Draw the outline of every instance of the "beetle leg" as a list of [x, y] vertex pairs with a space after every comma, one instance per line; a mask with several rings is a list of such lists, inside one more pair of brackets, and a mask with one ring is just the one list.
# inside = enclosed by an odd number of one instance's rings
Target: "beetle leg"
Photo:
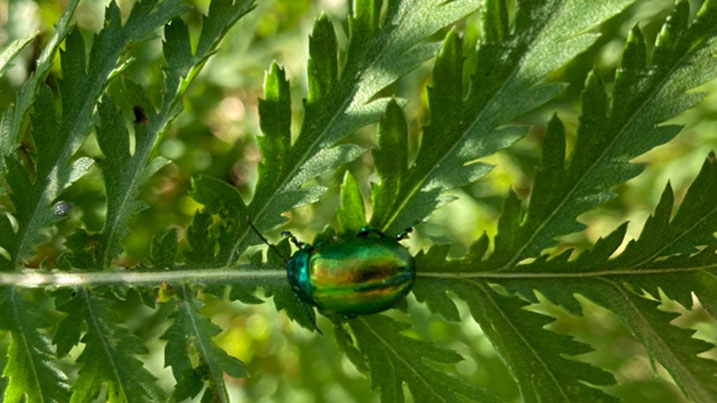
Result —
[[302, 308], [302, 309], [307, 316], [309, 320], [312, 324], [315, 330], [321, 335], [323, 335], [322, 331], [320, 329], [317, 325], [316, 322], [315, 317], [311, 315], [303, 300], [295, 293], [297, 292], [292, 292], [300, 304]]
[[399, 241], [403, 240], [408, 238], [410, 233], [414, 230], [413, 229], [412, 227], [409, 227], [407, 228], [396, 236], [396, 240]]
[[282, 231], [280, 236], [287, 237], [288, 237], [293, 244], [298, 248], [301, 249], [305, 249], [307, 246], [307, 244], [303, 242], [297, 240], [297, 238], [289, 231]]
[[358, 232], [357, 237], [364, 237], [368, 236], [372, 232], [384, 238], [389, 238], [387, 235], [380, 231], [376, 229], [369, 227], [364, 227]]

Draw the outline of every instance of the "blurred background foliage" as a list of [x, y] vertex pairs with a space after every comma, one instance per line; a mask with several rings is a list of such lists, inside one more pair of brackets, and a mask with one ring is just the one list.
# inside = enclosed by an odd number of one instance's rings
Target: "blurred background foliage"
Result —
[[[306, 92], [305, 74], [309, 33], [314, 20], [324, 11], [334, 20], [340, 43], [345, 43], [347, 0], [261, 0], [256, 9], [236, 25], [189, 90], [183, 111], [163, 139], [158, 152], [174, 161], [144, 188], [141, 196], [151, 207], [134, 218], [119, 265], [132, 266], [147, 257], [151, 238], [173, 227], [182, 233], [199, 205], [188, 196], [193, 176], [210, 175], [234, 184], [249, 201], [256, 178], [256, 166], [261, 157], [255, 139], [259, 131], [257, 107], [265, 71], [274, 59], [284, 66], [291, 81], [295, 111], [301, 111], [302, 97]], [[651, 43], [673, 3], [669, 0], [638, 1], [621, 14], [594, 29], [603, 35], [592, 47], [549, 79], [570, 83], [566, 91], [554, 101], [518, 120], [534, 127], [529, 136], [508, 149], [485, 159], [497, 167], [478, 182], [453, 192], [457, 200], [435, 212], [428, 221], [419, 225], [409, 245], [413, 253], [436, 244], [450, 244], [453, 257], [463, 255], [469, 243], [484, 231], [494, 236], [503, 197], [511, 186], [524, 199], [528, 198], [542, 134], [549, 117], [556, 112], [565, 123], [571, 148], [579, 116], [578, 99], [587, 72], [595, 65], [605, 81], [611, 83], [628, 30], [638, 23]], [[289, 322], [284, 314], [277, 314], [272, 304], [249, 306], [205, 296], [204, 313], [225, 331], [215, 339], [221, 347], [244, 362], [250, 376], [227, 383], [237, 402], [366, 402], [379, 400], [366, 379], [343, 355], [332, 338], [329, 321], [322, 319], [318, 323], [328, 334], [322, 338]], [[702, 87], [709, 95], [698, 106], [673, 120], [686, 126], [676, 139], [638, 158], [647, 165], [643, 174], [614, 189], [620, 196], [581, 217], [588, 230], [564, 237], [561, 248], [583, 249], [628, 219], [628, 238], [634, 238], [653, 209], [668, 179], [679, 201], [710, 150], [717, 150], [717, 82]], [[597, 350], [579, 357], [614, 372], [619, 384], [607, 390], [629, 402], [680, 402], [684, 399], [666, 372], [652, 361], [613, 314], [582, 299], [586, 317], [575, 317], [546, 302], [532, 307], [557, 318], [551, 329], [573, 335]], [[502, 361], [461, 302], [463, 323], [446, 323], [409, 297], [407, 314], [394, 310], [390, 314], [413, 322], [413, 336], [429, 339], [461, 353], [466, 360], [448, 370], [508, 401], [519, 401], [518, 389]], [[65, 1], [0, 0], [0, 47], [38, 31], [42, 32], [14, 62], [14, 66], [0, 82], [0, 108], [5, 109], [26, 77], [64, 6]], [[100, 169], [94, 168], [65, 192], [62, 198], [75, 205], [67, 219], [58, 225], [51, 242], [43, 246], [34, 264], [57, 255], [70, 231], [77, 226], [96, 231], [102, 227], [105, 205]], [[161, 384], [169, 389], [174, 381], [162, 358], [163, 344], [159, 339], [166, 327], [167, 309], [149, 310], [132, 291], [120, 307], [131, 330], [146, 339], [153, 355], [145, 357], [148, 370], [161, 377]], [[290, 229], [307, 242], [333, 222], [343, 171], [315, 179], [331, 189], [317, 203], [288, 213]], [[415, 152], [426, 115], [425, 87], [430, 84], [430, 61], [384, 92], [409, 100], [405, 110], [411, 131], [411, 146]], [[122, 75], [142, 84], [156, 102], [159, 95], [163, 60], [158, 36], [127, 51], [134, 60]], [[690, 310], [665, 300], [664, 309], [680, 312], [679, 325], [698, 329], [697, 336], [717, 344], [717, 325], [697, 307]], [[107, 0], [82, 1], [75, 18], [87, 38], [99, 29]], [[372, 178], [372, 161], [369, 153], [345, 167], [358, 179], [366, 197]], [[201, 14], [208, 9], [209, 0], [186, 0], [197, 7], [185, 17], [193, 33], [198, 33]], [[480, 37], [479, 15], [472, 15], [459, 26], [472, 47]], [[368, 147], [375, 143], [375, 127], [369, 126], [347, 139]], [[91, 135], [79, 152], [94, 157], [101, 155], [95, 139]], [[9, 339], [0, 332], [0, 368]], [[126, 16], [133, 0], [118, 1]], [[112, 83], [108, 91], [117, 94], [121, 79]], [[131, 105], [123, 104], [128, 120], [133, 119]], [[21, 152], [32, 153], [32, 144], [27, 140]], [[59, 74], [59, 58], [48, 81]], [[278, 229], [265, 235], [277, 240]], [[295, 112], [295, 123], [301, 121], [300, 112]], [[717, 357], [714, 349], [706, 355]]]

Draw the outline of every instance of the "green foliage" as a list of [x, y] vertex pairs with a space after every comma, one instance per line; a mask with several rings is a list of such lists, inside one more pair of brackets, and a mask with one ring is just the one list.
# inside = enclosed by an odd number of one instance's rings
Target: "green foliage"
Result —
[[35, 35], [31, 35], [21, 40], [16, 40], [9, 44], [0, 54], [0, 77], [4, 76], [7, 71], [9, 67], [11, 67], [10, 61], [22, 51], [35, 37]]
[[196, 49], [193, 54], [190, 48], [189, 35], [186, 25], [180, 18], [175, 18], [165, 27], [164, 54], [167, 65], [164, 69], [165, 79], [160, 110], [155, 110], [149, 101], [142, 95], [143, 89], [136, 84], [128, 83], [127, 93], [131, 94], [135, 105], [141, 108], [147, 120], [135, 124], [135, 136], [138, 140], [134, 153], [130, 155], [129, 143], [119, 111], [113, 110], [110, 100], [100, 105], [99, 113], [101, 126], [97, 131], [98, 142], [106, 158], [100, 163], [104, 174], [107, 193], [107, 218], [100, 237], [101, 264], [107, 268], [121, 251], [120, 241], [129, 231], [126, 225], [130, 218], [145, 208], [145, 204], [135, 199], [138, 189], [160, 169], [170, 162], [161, 156], [151, 158], [151, 153], [170, 123], [181, 111], [181, 100], [191, 79], [196, 75], [229, 28], [252, 8], [252, 0], [234, 2], [228, 1], [214, 1], [208, 15], [202, 19], [202, 29]]
[[[63, 300], [58, 297], [58, 310], [66, 314], [58, 326], [55, 341], [58, 355], [63, 356], [78, 342], [83, 342], [84, 348], [77, 360], [81, 368], [71, 387], [72, 393], [72, 401], [90, 401], [95, 399], [104, 385], [107, 402], [125, 402], [130, 400], [157, 401], [165, 398], [165, 393], [156, 383], [156, 378], [143, 367], [141, 361], [134, 357], [135, 354], [146, 354], [148, 350], [137, 336], [117, 324], [118, 318], [114, 317], [110, 306], [111, 300], [104, 298], [98, 290], [91, 292], [83, 287], [79, 287]], [[80, 339], [80, 333], [83, 322], [87, 329]]]
[[[711, 152], [686, 193], [669, 183], [638, 237], [629, 240], [627, 221], [585, 248], [575, 248], [568, 237], [587, 234], [586, 214], [612, 208], [629, 182], [650, 164], [634, 161], [682, 132], [681, 113], [697, 111], [717, 74], [717, 2], [706, 0], [695, 14], [687, 1], [677, 1], [650, 45], [658, 16], [644, 17], [630, 1], [488, 0], [481, 6], [465, 0], [354, 0], [345, 22], [331, 13], [320, 13], [309, 36], [305, 91], [294, 89], [291, 63], [269, 65], [258, 104], [256, 184], [249, 195], [228, 182], [238, 170], [191, 177], [191, 192], [168, 184], [181, 176], [182, 163], [164, 152], [165, 136], [176, 142], [185, 132], [209, 132], [181, 119], [197, 112], [197, 99], [219, 98], [200, 74], [236, 24], [258, 33], [245, 42], [265, 43], [259, 14], [273, 7], [247, 0], [212, 0], [204, 16], [178, 0], [140, 0], [126, 12], [111, 1], [101, 30], [90, 37], [71, 22], [79, 2], [70, 0], [36, 62], [36, 66], [3, 113], [0, 126], [0, 349], [4, 358], [0, 393], [7, 402], [234, 400], [235, 378], [247, 377], [256, 364], [278, 354], [282, 344], [271, 339], [271, 353], [259, 354], [259, 316], [220, 314], [221, 308], [263, 304], [270, 298], [277, 310], [310, 332], [315, 318], [324, 331], [333, 330], [339, 350], [370, 380], [362, 384], [355, 400], [436, 402], [516, 400], [517, 396], [460, 369], [463, 360], [488, 368], [489, 360], [469, 341], [488, 340], [512, 376], [510, 383], [525, 402], [618, 401], [625, 380], [618, 370], [585, 358], [600, 354], [600, 348], [559, 326], [566, 317], [591, 318], [585, 300], [612, 313], [690, 402], [715, 401], [714, 323], [717, 312], [717, 160]], [[292, 250], [288, 239], [268, 246], [266, 258], [255, 247], [265, 241], [250, 228], [269, 234], [287, 221], [299, 231], [307, 215], [322, 241], [352, 237], [366, 224], [392, 235], [416, 225], [416, 245], [432, 245], [416, 253], [417, 277], [411, 298], [386, 313], [349, 318], [307, 312], [287, 285], [284, 265]], [[457, 209], [454, 198], [469, 199], [474, 185], [492, 180], [489, 173], [517, 151], [538, 137], [542, 146], [530, 190], [515, 181], [504, 197], [495, 235], [489, 229], [472, 241], [462, 257], [436, 233], [435, 211]], [[339, 371], [322, 369], [319, 350], [297, 348], [306, 342], [326, 348], [328, 343], [304, 332], [274, 371], [291, 370], [307, 384], [322, 384], [327, 372], [337, 380]], [[128, 236], [149, 226], [135, 217], [160, 216], [165, 189], [180, 195], [189, 224], [175, 217], [146, 241], [148, 254], [137, 262], [126, 254]], [[632, 25], [614, 74], [598, 60], [601, 30], [617, 21]], [[583, 86], [577, 116], [564, 82], [579, 56], [591, 63], [574, 86]], [[0, 55], [0, 79], [9, 63], [34, 43], [30, 37], [9, 44]], [[423, 86], [425, 62], [433, 58], [424, 106], [404, 88]], [[104, 202], [101, 222], [91, 221], [92, 184]], [[704, 324], [684, 326], [685, 312], [704, 312]], [[481, 332], [452, 331], [476, 321]], [[162, 354], [166, 375], [150, 369]], [[144, 65], [139, 60], [161, 48], [156, 61]], [[242, 159], [251, 161], [252, 145], [240, 146]], [[342, 399], [328, 392], [316, 392], [316, 400]], [[608, 40], [616, 43], [620, 34], [604, 29]], [[294, 355], [313, 365], [297, 368]], [[376, 145], [367, 140], [375, 125]], [[253, 398], [250, 377], [245, 398]]]
[[[616, 313], [635, 337], [643, 343], [653, 358], [664, 365], [687, 396], [696, 401], [711, 401], [717, 391], [712, 380], [717, 364], [696, 355], [710, 349], [710, 345], [700, 340], [691, 339], [692, 331], [675, 327], [669, 324], [677, 315], [658, 310], [656, 300], [643, 296], [643, 291], [651, 293], [653, 297], [659, 297], [659, 290], [685, 306], [692, 306], [692, 291], [709, 306], [713, 291], [701, 286], [684, 286], [693, 283], [712, 283], [717, 260], [714, 253], [717, 242], [711, 234], [707, 237], [699, 237], [701, 223], [711, 219], [715, 208], [705, 195], [714, 194], [717, 171], [714, 155], [710, 154], [700, 174], [688, 191], [684, 201], [674, 218], [669, 220], [673, 205], [671, 189], [668, 185], [654, 215], [647, 221], [639, 239], [630, 242], [624, 252], [612, 259], [608, 260], [620, 244], [626, 231], [623, 225], [611, 234], [597, 242], [593, 249], [580, 255], [572, 261], [568, 261], [570, 250], [550, 260], [544, 256], [530, 264], [509, 270], [532, 274], [534, 278], [498, 280], [498, 284], [531, 300], [535, 300], [534, 290], [538, 291], [555, 303], [577, 313], [581, 311], [572, 295], [578, 293]], [[693, 241], [681, 244], [682, 248], [672, 249], [673, 245], [679, 245], [685, 235]], [[693, 255], [696, 244], [706, 248]], [[678, 339], [682, 341], [677, 345], [671, 341]], [[560, 287], [570, 292], [559, 292]]]
[[[195, 298], [190, 287], [185, 285], [176, 293], [182, 298], [178, 302], [178, 307], [172, 316], [173, 322], [161, 338], [167, 340], [165, 351], [166, 363], [171, 366], [178, 386], [174, 393], [173, 398], [179, 400], [196, 396], [203, 387], [203, 383], [201, 374], [205, 374], [209, 381], [209, 391], [205, 392], [205, 398], [211, 397], [212, 401], [229, 402], [229, 398], [224, 383], [224, 373], [235, 378], [246, 376], [242, 363], [235, 358], [228, 355], [213, 343], [212, 337], [219, 333], [221, 329], [212, 324], [210, 320], [199, 313], [202, 303]], [[198, 368], [193, 368], [188, 351], [195, 351], [201, 364]]]
[[503, 1], [489, 1], [483, 16], [484, 36], [475, 54], [468, 57], [475, 63], [471, 82], [463, 85], [464, 60], [462, 40], [455, 31], [448, 34], [437, 56], [432, 76], [433, 84], [428, 90], [429, 124], [424, 128], [421, 146], [414, 164], [396, 189], [390, 180], [385, 186], [392, 190], [382, 190], [393, 203], [383, 205], [375, 211], [371, 221], [372, 226], [394, 233], [423, 219], [439, 206], [450, 200], [443, 192], [473, 182], [489, 172], [490, 166], [475, 160], [507, 147], [527, 133], [530, 128], [509, 123], [517, 117], [551, 100], [562, 90], [563, 84], [542, 82], [546, 76], [586, 49], [596, 40], [598, 36], [585, 30], [622, 10], [628, 2], [624, 1], [601, 2], [600, 7], [584, 7], [575, 2], [548, 1], [536, 2], [521, 2], [516, 8], [514, 26], [510, 28]]
[[40, 333], [38, 329], [50, 326], [47, 316], [30, 301], [26, 301], [20, 293], [11, 287], [1, 287], [0, 292], [0, 310], [3, 314], [3, 320], [0, 328], [10, 332], [12, 338], [8, 352], [8, 360], [2, 375], [9, 378], [9, 382], [5, 390], [3, 401], [12, 402], [21, 402], [26, 395], [28, 400], [56, 402], [67, 401], [69, 394], [68, 378], [55, 364], [53, 350], [47, 337]]
[[[435, 49], [434, 44], [424, 42], [426, 38], [441, 28], [474, 11], [476, 6], [464, 1], [451, 2], [416, 0], [389, 3], [381, 22], [379, 18], [383, 1], [357, 1], [353, 16], [349, 18], [349, 38], [344, 63], [339, 67], [334, 27], [325, 15], [316, 21], [309, 45], [308, 93], [300, 129], [295, 142], [291, 143], [291, 105], [288, 82], [282, 68], [273, 64], [265, 79], [264, 99], [259, 102], [259, 113], [264, 136], [258, 140], [263, 159], [258, 168], [258, 180], [252, 201], [246, 206], [238, 199], [237, 216], [242, 223], [248, 216], [261, 232], [285, 222], [280, 216], [270, 212], [285, 211], [317, 200], [325, 189], [319, 186], [301, 187], [306, 181], [355, 159], [364, 153], [363, 149], [353, 144], [334, 144], [349, 134], [379, 119], [389, 101], [385, 98], [375, 98], [378, 92], [431, 57]], [[233, 246], [222, 254], [218, 261], [224, 266], [230, 266], [246, 248], [257, 241], [247, 226], [241, 225], [227, 235]], [[218, 204], [207, 199], [220, 198], [219, 194], [208, 195], [195, 192], [195, 198], [203, 204]]]
[[[17, 93], [14, 103], [5, 110], [0, 121], [0, 158], [0, 168], [4, 168], [4, 156], [9, 156], [17, 147], [26, 116], [32, 106], [34, 99], [44, 77], [52, 66], [52, 60], [59, 46], [69, 32], [71, 19], [80, 0], [73, 0], [68, 3], [55, 28], [54, 32], [37, 60], [36, 70]], [[0, 179], [4, 178], [5, 170], [0, 169]], [[4, 187], [0, 192], [4, 192]]]
[[341, 234], [345, 236], [352, 236], [359, 232], [362, 228], [366, 226], [366, 222], [365, 211], [363, 201], [357, 181], [350, 173], [347, 173], [341, 188], [340, 199], [340, 206], [336, 213], [337, 223]]
[[681, 126], [669, 124], [658, 125], [697, 103], [704, 97], [703, 93], [690, 90], [715, 77], [716, 67], [711, 63], [717, 13], [713, 2], [706, 2], [695, 21], [688, 27], [689, 3], [678, 2], [659, 35], [650, 59], [646, 59], [646, 46], [640, 28], [634, 28], [627, 40], [620, 65], [615, 77], [614, 91], [609, 102], [603, 83], [593, 72], [588, 77], [582, 99], [582, 112], [575, 148], [566, 167], [563, 136], [557, 123], [549, 127], [542, 156], [542, 163], [536, 175], [533, 198], [522, 222], [514, 221], [513, 228], [506, 228], [506, 236], [501, 234], [496, 239], [496, 249], [489, 261], [490, 266], [506, 268], [526, 258], [537, 256], [544, 248], [554, 246], [554, 237], [581, 230], [585, 228], [574, 220], [577, 216], [612, 198], [610, 187], [638, 175], [642, 169], [639, 165], [628, 163], [631, 159], [671, 139], [681, 130]]
[[[65, 50], [61, 55], [62, 79], [58, 85], [61, 110], [59, 116], [53, 101], [54, 95], [48, 87], [41, 85], [35, 103], [34, 113], [31, 119], [32, 135], [37, 151], [35, 162], [34, 180], [16, 157], [6, 157], [7, 181], [15, 211], [15, 218], [18, 222], [18, 231], [5, 231], [0, 245], [9, 253], [10, 259], [0, 260], [0, 267], [6, 270], [19, 267], [32, 252], [32, 246], [45, 240], [42, 229], [60, 220], [52, 213], [51, 204], [65, 188], [82, 176], [93, 162], [87, 158], [79, 158], [72, 161], [73, 156], [90, 131], [95, 103], [106, 86], [122, 52], [128, 44], [142, 40], [169, 20], [187, 9], [177, 1], [168, 1], [155, 5], [156, 1], [146, 0], [135, 5], [125, 23], [121, 23], [120, 10], [114, 2], [107, 8], [106, 27], [94, 38], [88, 59], [84, 41], [79, 30], [75, 29], [66, 37]], [[4, 229], [9, 229], [8, 224], [2, 224]]]
[[413, 339], [400, 334], [404, 330], [411, 328], [409, 324], [395, 321], [383, 315], [373, 315], [369, 317], [350, 320], [349, 325], [357, 342], [357, 347], [365, 356], [368, 363], [372, 387], [381, 389], [381, 400], [389, 402], [404, 402], [403, 382], [407, 384], [413, 396], [419, 396], [419, 400], [425, 402], [448, 402], [457, 400], [457, 394], [481, 401], [492, 402], [497, 400], [480, 389], [439, 371], [428, 365], [424, 360], [448, 364], [456, 363], [462, 359], [460, 355], [451, 350], [440, 349], [430, 343]]

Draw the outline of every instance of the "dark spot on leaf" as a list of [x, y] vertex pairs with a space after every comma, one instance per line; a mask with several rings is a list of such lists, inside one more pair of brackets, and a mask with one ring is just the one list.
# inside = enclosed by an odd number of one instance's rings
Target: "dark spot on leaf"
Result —
[[134, 120], [133, 124], [141, 124], [143, 125], [147, 123], [147, 117], [145, 111], [141, 106], [137, 105], [135, 105], [134, 107], [133, 105]]

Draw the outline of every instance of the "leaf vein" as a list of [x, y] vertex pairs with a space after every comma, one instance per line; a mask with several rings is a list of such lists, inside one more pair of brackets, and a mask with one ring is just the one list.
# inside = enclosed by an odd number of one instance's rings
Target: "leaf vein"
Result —
[[493, 306], [518, 337], [522, 340], [525, 345], [531, 352], [535, 358], [549, 376], [549, 377], [555, 385], [557, 389], [564, 398], [565, 402], [570, 402], [569, 397], [563, 389], [560, 383], [548, 366], [533, 347], [518, 329], [514, 326], [512, 322], [505, 314], [499, 305], [490, 295], [489, 291], [485, 289], [484, 285], [481, 284], [476, 281], [468, 281], [471, 283], [478, 289]]
[[502, 271], [511, 267], [520, 259], [522, 254], [543, 229], [551, 222], [561, 208], [569, 201], [571, 197], [577, 190], [584, 179], [594, 170], [622, 136], [626, 130], [646, 105], [653, 100], [654, 95], [663, 88], [663, 84], [670, 78], [672, 74], [692, 52], [700, 46], [695, 45], [687, 52], [680, 57], [670, 68], [663, 78], [658, 81], [657, 85], [643, 97], [641, 102], [634, 110], [630, 117], [611, 140], [608, 145], [603, 148], [598, 157], [579, 177], [570, 188], [569, 192], [565, 196], [552, 211], [550, 215], [546, 218], [523, 244], [510, 260], [495, 271]]
[[419, 372], [414, 369], [412, 365], [407, 361], [383, 338], [376, 332], [364, 318], [360, 317], [358, 318], [374, 336], [377, 339], [384, 345], [386, 349], [392, 353], [397, 359], [400, 362], [409, 370], [413, 373], [415, 377], [421, 381], [432, 393], [433, 395], [437, 397], [440, 401], [448, 403], [430, 384]]

